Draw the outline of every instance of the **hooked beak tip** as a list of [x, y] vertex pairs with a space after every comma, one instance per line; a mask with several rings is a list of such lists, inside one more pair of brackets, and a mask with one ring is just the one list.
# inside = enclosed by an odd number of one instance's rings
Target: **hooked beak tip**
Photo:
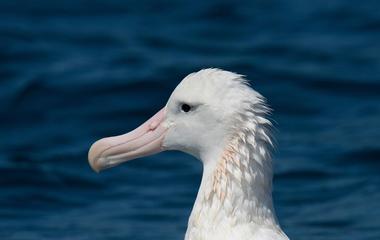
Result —
[[101, 140], [99, 140], [92, 144], [88, 153], [88, 160], [89, 164], [93, 171], [94, 171], [97, 173], [99, 173], [102, 169], [101, 164], [99, 163], [101, 152], [100, 152], [97, 150], [102, 149], [100, 145], [102, 145]]
[[101, 173], [100, 172], [102, 169], [96, 164], [97, 160], [96, 159], [92, 161], [89, 161], [91, 169], [95, 172], [97, 173]]

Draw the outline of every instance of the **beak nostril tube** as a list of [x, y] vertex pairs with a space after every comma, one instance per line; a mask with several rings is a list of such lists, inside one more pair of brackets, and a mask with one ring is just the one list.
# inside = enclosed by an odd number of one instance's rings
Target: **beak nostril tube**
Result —
[[159, 124], [159, 122], [157, 121], [153, 121], [149, 126], [149, 130], [153, 131], [154, 130], [156, 129]]

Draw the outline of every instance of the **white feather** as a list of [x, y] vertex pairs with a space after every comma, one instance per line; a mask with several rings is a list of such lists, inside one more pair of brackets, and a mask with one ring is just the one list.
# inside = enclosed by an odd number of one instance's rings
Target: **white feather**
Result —
[[[272, 172], [271, 151], [273, 147], [273, 143], [270, 131], [271, 123], [266, 117], [270, 110], [266, 105], [264, 97], [248, 86], [247, 80], [241, 75], [218, 69], [204, 69], [185, 78], [174, 91], [167, 104], [168, 116], [167, 124], [170, 128], [164, 141], [164, 148], [185, 151], [200, 159], [204, 165], [204, 170], [201, 185], [189, 221], [185, 239], [190, 240], [284, 240], [288, 239], [281, 229], [276, 219], [272, 201]], [[194, 111], [187, 114], [178, 111], [178, 104], [185, 102], [194, 107]]]

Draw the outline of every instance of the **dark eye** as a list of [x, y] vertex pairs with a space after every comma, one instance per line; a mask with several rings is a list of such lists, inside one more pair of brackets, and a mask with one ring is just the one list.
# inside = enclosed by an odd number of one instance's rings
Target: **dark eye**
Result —
[[183, 104], [182, 103], [181, 108], [182, 111], [187, 113], [188, 112], [191, 110], [191, 106], [187, 104]]

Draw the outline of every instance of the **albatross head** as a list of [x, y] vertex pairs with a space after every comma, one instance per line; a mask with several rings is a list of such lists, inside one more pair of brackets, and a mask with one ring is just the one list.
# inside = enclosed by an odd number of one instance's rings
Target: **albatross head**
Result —
[[101, 139], [93, 144], [89, 152], [89, 161], [92, 168], [97, 171], [112, 167], [126, 161], [156, 153], [165, 150], [179, 150], [190, 154], [201, 160], [204, 166], [202, 181], [194, 207], [190, 217], [185, 240], [212, 239], [224, 240], [229, 239], [274, 239], [283, 240], [288, 239], [278, 225], [275, 215], [271, 196], [272, 184], [272, 172], [270, 152], [272, 145], [270, 134], [271, 123], [265, 118], [269, 111], [262, 96], [248, 86], [242, 75], [218, 69], [206, 69], [189, 75], [179, 84], [170, 97], [165, 107], [138, 128], [124, 135]]
[[171, 95], [165, 107], [138, 128], [126, 134], [102, 139], [94, 143], [89, 152], [89, 162], [92, 168], [97, 171], [112, 167], [126, 161], [160, 152], [164, 150], [179, 150], [190, 154], [204, 162], [218, 160], [211, 157], [220, 154], [230, 142], [235, 135], [249, 128], [254, 128], [261, 120], [263, 124], [268, 123], [262, 116], [268, 111], [263, 101], [263, 97], [248, 86], [242, 75], [218, 69], [206, 69], [191, 74], [184, 78]]

